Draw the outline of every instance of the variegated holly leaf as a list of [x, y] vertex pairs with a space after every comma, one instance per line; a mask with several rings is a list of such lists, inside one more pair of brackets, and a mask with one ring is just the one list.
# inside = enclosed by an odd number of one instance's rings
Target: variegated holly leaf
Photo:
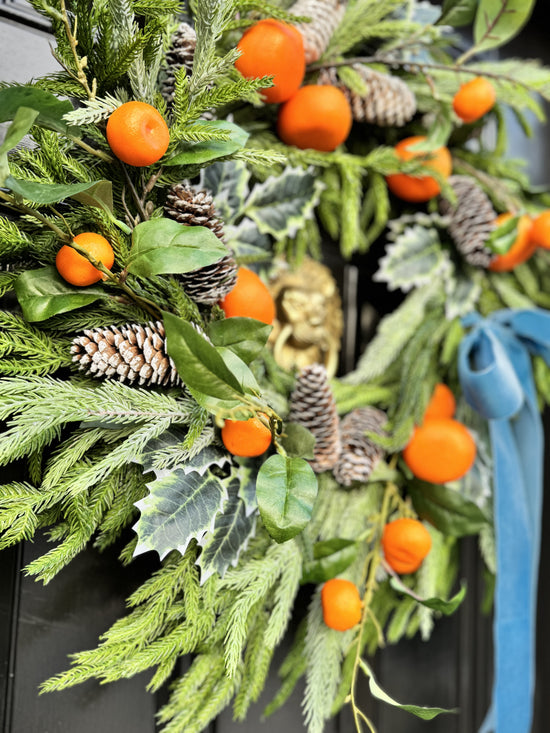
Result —
[[244, 217], [237, 226], [233, 225], [225, 226], [225, 232], [227, 244], [235, 253], [237, 257], [253, 256], [255, 258], [261, 258], [265, 259], [269, 256], [271, 240], [267, 235], [260, 232], [256, 224], [249, 217]]
[[425, 228], [418, 224], [406, 227], [402, 233], [397, 236], [395, 242], [386, 246], [386, 254], [379, 260], [379, 268], [372, 279], [387, 283], [390, 290], [400, 289], [404, 292], [427, 285], [431, 282], [444, 279], [452, 269], [452, 264], [448, 252], [442, 248], [437, 230], [433, 228]]
[[201, 170], [200, 179], [200, 186], [211, 193], [220, 216], [226, 226], [234, 222], [244, 207], [245, 202], [249, 194], [249, 184], [250, 174], [244, 162], [236, 160], [231, 160], [224, 162], [217, 162]]
[[239, 480], [239, 496], [245, 505], [247, 515], [254, 513], [258, 509], [258, 504], [256, 496], [256, 478], [261, 467], [263, 460], [256, 458], [244, 458], [235, 458], [235, 460], [240, 466], [234, 474]]
[[446, 295], [445, 306], [445, 312], [447, 320], [452, 320], [457, 317], [461, 317], [473, 311], [478, 301], [482, 291], [479, 273], [475, 272], [467, 273], [457, 273], [453, 267], [445, 279], [445, 291]]
[[299, 168], [285, 168], [281, 175], [270, 177], [263, 182], [255, 185], [246, 203], [245, 214], [255, 222], [260, 232], [273, 236], [276, 240], [280, 240], [288, 236], [293, 237], [303, 225], [304, 221], [312, 218], [315, 207], [318, 205], [324, 185], [312, 171]]
[[[144, 468], [144, 472], [154, 471], [157, 478], [162, 474], [155, 469], [158, 464], [156, 457], [159, 453], [172, 451], [176, 454], [177, 448], [182, 446], [183, 442], [187, 436], [187, 432], [180, 427], [172, 427], [157, 438], [149, 442], [143, 452], [140, 462]], [[227, 452], [215, 444], [209, 444], [191, 458], [186, 458], [184, 463], [174, 466], [186, 473], [197, 472], [201, 475], [205, 474], [207, 470], [213, 466], [222, 468], [230, 462]]]
[[255, 530], [256, 520], [256, 515], [247, 515], [245, 503], [239, 495], [240, 483], [238, 479], [233, 479], [228, 486], [228, 498], [224, 505], [222, 513], [217, 515], [212, 532], [204, 536], [200, 542], [203, 549], [196, 563], [201, 569], [201, 585], [213, 574], [217, 572], [222, 578], [228, 568], [237, 564], [240, 554], [246, 547]]
[[202, 475], [196, 471], [187, 474], [183, 469], [179, 468], [165, 474], [148, 484], [149, 495], [135, 504], [142, 514], [133, 528], [138, 536], [138, 542], [133, 556], [152, 550], [157, 551], [161, 559], [174, 549], [183, 554], [192, 539], [202, 540], [206, 532], [213, 530], [217, 516], [223, 509], [224, 504], [228, 497], [227, 486], [227, 479], [221, 479], [209, 470]]

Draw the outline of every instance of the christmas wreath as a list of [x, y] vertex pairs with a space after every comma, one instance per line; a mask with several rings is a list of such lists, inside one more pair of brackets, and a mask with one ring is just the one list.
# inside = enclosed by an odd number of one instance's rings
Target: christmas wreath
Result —
[[[506, 156], [509, 109], [528, 131], [530, 114], [542, 117], [541, 99], [550, 99], [550, 71], [535, 61], [495, 60], [493, 51], [511, 39], [529, 19], [534, 0], [445, 0], [440, 7], [418, 0], [299, 0], [292, 6], [277, 0], [104, 0], [30, 0], [52, 22], [60, 71], [24, 85], [0, 85], [0, 121], [10, 123], [0, 150], [0, 354], [0, 463], [24, 465], [22, 479], [0, 485], [0, 548], [47, 530], [54, 547], [25, 568], [45, 584], [92, 542], [100, 551], [126, 537], [121, 563], [153, 550], [163, 564], [128, 600], [129, 612], [106, 631], [96, 649], [77, 652], [69, 669], [43, 683], [43, 691], [55, 691], [94, 677], [107, 683], [153, 668], [150, 691], [170, 680], [178, 658], [193, 655], [188, 672], [175, 681], [159, 717], [165, 733], [202, 731], [228, 704], [241, 720], [263, 689], [273, 655], [286, 631], [300, 585], [311, 588], [309, 606], [281, 669], [281, 688], [265, 713], [281, 707], [303, 676], [305, 727], [315, 733], [345, 704], [351, 705], [357, 731], [375, 730], [355, 695], [358, 677], [366, 675], [373, 696], [428, 720], [446, 710], [399, 704], [378, 686], [368, 659], [379, 647], [417, 633], [428, 639], [437, 615], [454, 613], [464, 598], [457, 553], [459, 537], [476, 534], [488, 572], [495, 575], [495, 695], [485, 728], [528, 733], [533, 689], [534, 625], [540, 525], [542, 440], [539, 411], [550, 398], [550, 220], [548, 192], [533, 189], [519, 162]], [[399, 293], [394, 310], [380, 319], [353, 371], [336, 377], [343, 325], [340, 291], [322, 256], [338, 248], [344, 260], [369, 261], [371, 244], [383, 249], [372, 279]], [[467, 44], [456, 29], [471, 28], [473, 41]]]

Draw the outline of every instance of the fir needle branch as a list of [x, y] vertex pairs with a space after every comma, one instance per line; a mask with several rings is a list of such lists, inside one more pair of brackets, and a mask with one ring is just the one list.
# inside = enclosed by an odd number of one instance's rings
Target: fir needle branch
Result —
[[122, 161], [120, 164], [127, 182], [129, 188], [139, 213], [142, 220], [145, 221], [149, 219], [149, 215], [146, 211], [142, 201], [138, 194], [136, 189], [132, 181], [125, 165]]
[[45, 226], [52, 230], [63, 242], [70, 243], [72, 238], [71, 235], [64, 232], [56, 225], [44, 216], [38, 211], [27, 206], [8, 194], [7, 194], [0, 190], [0, 197], [5, 203], [4, 205], [17, 211], [32, 217], [40, 221]]
[[95, 99], [97, 88], [97, 81], [94, 77], [92, 83], [91, 89], [84, 71], [87, 65], [87, 57], [80, 58], [77, 52], [78, 41], [76, 37], [77, 29], [77, 17], [75, 16], [74, 28], [72, 29], [67, 13], [65, 0], [60, 0], [60, 4], [62, 20], [75, 62], [77, 70], [75, 75], [70, 69], [65, 69], [72, 77], [80, 83], [85, 90], [90, 100]]

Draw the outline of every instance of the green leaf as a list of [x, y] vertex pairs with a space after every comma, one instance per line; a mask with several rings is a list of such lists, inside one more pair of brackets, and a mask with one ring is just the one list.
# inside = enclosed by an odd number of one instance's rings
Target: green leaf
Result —
[[450, 25], [454, 27], [459, 27], [471, 24], [473, 22], [478, 4], [478, 0], [444, 0], [442, 7], [441, 15], [437, 21], [437, 25]]
[[535, 4], [535, 0], [481, 0], [478, 5], [474, 26], [474, 40], [477, 53], [503, 45], [517, 34], [528, 20]]
[[192, 538], [201, 541], [207, 531], [212, 531], [217, 516], [223, 509], [223, 505], [228, 497], [226, 485], [223, 480], [208, 470], [203, 476], [197, 472], [187, 473], [182, 469], [176, 469], [170, 473], [147, 484], [150, 494], [135, 504], [142, 514], [133, 528], [139, 537], [134, 556], [150, 550], [157, 551], [161, 559], [174, 549], [183, 554]]
[[297, 535], [310, 521], [318, 488], [316, 476], [307, 462], [300, 458], [277, 455], [270, 456], [263, 464], [258, 474], [256, 490], [261, 517], [268, 532], [276, 542], [282, 543]]
[[379, 686], [369, 665], [362, 658], [359, 663], [363, 671], [369, 680], [369, 688], [372, 695], [377, 699], [385, 703], [410, 713], [424, 720], [430, 720], [442, 713], [456, 713], [457, 709], [445, 709], [437, 707], [426, 707], [413, 705], [401, 704], [393, 699]]
[[452, 268], [451, 262], [447, 251], [442, 248], [437, 230], [433, 228], [428, 228], [418, 224], [406, 227], [402, 233], [397, 235], [395, 241], [386, 247], [386, 254], [379, 261], [379, 268], [372, 278], [376, 281], [386, 282], [391, 290], [398, 289], [407, 292], [414, 288], [419, 288], [430, 283], [443, 280]]
[[461, 589], [448, 601], [438, 598], [421, 599], [414, 595], [408, 587], [402, 582], [400, 578], [393, 576], [390, 581], [390, 585], [396, 590], [409, 596], [414, 598], [420, 604], [445, 615], [452, 615], [461, 604], [466, 594], [466, 586], [462, 585]]
[[198, 165], [223, 157], [230, 156], [244, 147], [249, 136], [247, 132], [235, 124], [224, 120], [210, 121], [210, 126], [217, 131], [225, 130], [229, 133], [227, 141], [214, 141], [194, 143], [183, 143], [179, 145], [175, 155], [163, 162], [165, 166]]
[[0, 122], [14, 120], [19, 108], [24, 107], [39, 111], [34, 123], [42, 127], [61, 133], [69, 132], [69, 127], [63, 119], [63, 115], [73, 110], [72, 104], [66, 100], [60, 100], [51, 93], [31, 86], [14, 86], [0, 90]]
[[227, 248], [209, 228], [200, 226], [185, 226], [171, 219], [159, 218], [140, 223], [133, 229], [133, 242], [127, 264], [128, 272], [147, 278], [159, 274], [184, 273], [210, 265], [227, 255]]
[[53, 265], [36, 270], [29, 270], [23, 273], [17, 278], [14, 288], [25, 319], [30, 322], [41, 321], [58, 314], [68, 312], [87, 305], [107, 295], [101, 288], [77, 288], [71, 285], [61, 278]]
[[443, 533], [456, 537], [464, 536], [478, 533], [482, 527], [488, 523], [487, 518], [476, 504], [463, 498], [459, 492], [448, 487], [415, 480], [408, 483], [408, 491], [412, 499], [416, 511], [421, 518], [427, 520]]
[[430, 126], [429, 133], [425, 140], [422, 140], [408, 147], [409, 150], [421, 152], [431, 152], [442, 146], [447, 145], [450, 136], [453, 130], [453, 119], [449, 105], [441, 105], [438, 109]]
[[506, 254], [517, 239], [519, 216], [513, 216], [505, 221], [492, 231], [485, 242], [485, 246], [497, 254]]
[[220, 217], [227, 226], [237, 218], [240, 211], [244, 208], [244, 204], [249, 193], [249, 186], [250, 174], [244, 162], [237, 160], [229, 160], [215, 163], [201, 170], [200, 179], [200, 187], [211, 192], [216, 204], [216, 208], [220, 213]]
[[220, 410], [237, 408], [241, 404], [244, 391], [239, 381], [229, 369], [217, 349], [195, 330], [191, 324], [165, 311], [163, 317], [166, 333], [166, 347], [183, 381], [190, 390], [199, 404], [215, 413]]
[[217, 352], [221, 356], [229, 370], [239, 382], [244, 393], [251, 393], [259, 396], [261, 391], [259, 386], [253, 373], [244, 361], [232, 350], [226, 347], [216, 347]]
[[6, 179], [9, 175], [9, 168], [7, 156], [8, 152], [15, 147], [24, 136], [28, 133], [35, 121], [39, 113], [35, 110], [23, 107], [20, 107], [17, 111], [11, 124], [8, 128], [2, 144], [0, 146], [0, 186], [4, 186]]
[[212, 532], [205, 535], [201, 541], [202, 551], [197, 562], [201, 569], [201, 584], [205, 583], [210, 576], [215, 573], [222, 577], [230, 566], [236, 567], [241, 552], [245, 549], [250, 538], [255, 532], [256, 515], [247, 516], [245, 504], [239, 496], [239, 481], [235, 478], [228, 486], [229, 499], [224, 504], [222, 513], [217, 514]]
[[[5, 183], [6, 187], [10, 188], [12, 192], [21, 196], [25, 199], [38, 204], [46, 205], [60, 202], [67, 198], [74, 198], [83, 203], [105, 209], [106, 207], [112, 210], [112, 183], [106, 180], [73, 184], [53, 184], [30, 181], [19, 179], [9, 176]], [[104, 202], [99, 204], [100, 199]]]
[[246, 363], [250, 363], [254, 359], [261, 354], [267, 342], [272, 326], [263, 323], [255, 319], [242, 317], [233, 317], [217, 321], [213, 321], [209, 324], [207, 332], [214, 345], [220, 347], [226, 347], [232, 351]]
[[285, 168], [283, 173], [276, 177], [270, 177], [263, 182], [255, 185], [248, 199], [245, 211], [246, 215], [254, 221], [261, 233], [271, 235], [278, 241], [287, 236], [293, 237], [303, 226], [304, 221], [312, 218], [314, 209], [319, 203], [321, 191], [324, 186], [312, 171], [305, 171], [300, 168]]
[[310, 460], [314, 458], [314, 450], [316, 439], [314, 435], [305, 427], [296, 423], [285, 423], [284, 432], [281, 438], [281, 443], [286, 452], [292, 456], [301, 457]]
[[357, 556], [358, 548], [357, 543], [351, 540], [339, 539], [335, 539], [318, 542], [314, 545], [314, 560], [304, 564], [304, 568], [301, 582], [304, 584], [309, 583], [320, 584], [338, 575], [343, 572], [353, 563]]

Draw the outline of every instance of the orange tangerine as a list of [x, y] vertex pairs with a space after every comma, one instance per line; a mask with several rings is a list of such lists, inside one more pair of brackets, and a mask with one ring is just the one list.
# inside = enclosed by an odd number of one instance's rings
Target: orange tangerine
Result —
[[476, 121], [486, 114], [494, 106], [496, 99], [496, 94], [494, 86], [485, 77], [477, 77], [461, 85], [453, 99], [453, 108], [458, 117], [467, 123]]
[[436, 417], [452, 418], [456, 409], [456, 401], [452, 392], [448, 386], [442, 383], [438, 383], [435, 387], [434, 391], [424, 414], [424, 420]]
[[538, 215], [533, 221], [530, 237], [531, 242], [544, 249], [550, 249], [550, 210], [547, 210]]
[[220, 304], [227, 318], [237, 316], [253, 318], [268, 324], [272, 323], [276, 314], [276, 309], [274, 301], [269, 290], [257, 274], [245, 267], [239, 267], [236, 283], [232, 290], [224, 298]]
[[462, 423], [450, 418], [432, 418], [415, 428], [412, 437], [402, 453], [405, 462], [415, 476], [431, 483], [440, 484], [459, 479], [469, 471], [474, 462], [476, 454], [476, 445], [470, 433]]
[[302, 35], [295, 26], [273, 19], [264, 19], [255, 24], [246, 31], [236, 46], [241, 53], [234, 65], [245, 78], [260, 78], [264, 76], [273, 76], [274, 86], [262, 89], [262, 95], [267, 102], [274, 103], [284, 102], [292, 97], [301, 85], [305, 72], [305, 55]]
[[108, 120], [106, 130], [107, 139], [112, 151], [117, 158], [129, 165], [136, 166], [148, 166], [159, 160], [167, 150], [170, 140], [169, 129], [164, 119], [155, 107], [144, 102], [138, 101], [131, 101], [123, 104], [112, 113]]
[[338, 578], [333, 578], [324, 583], [321, 592], [321, 601], [324, 621], [327, 626], [338, 631], [345, 631], [354, 627], [361, 619], [363, 604], [357, 586], [350, 581]]
[[[508, 251], [504, 254], [496, 256], [489, 265], [489, 269], [494, 272], [511, 271], [518, 265], [528, 260], [537, 248], [537, 244], [531, 237], [533, 223], [529, 215], [524, 214], [518, 219], [517, 235], [516, 239]], [[495, 222], [497, 226], [499, 226], [514, 215], [508, 212], [498, 216]]]
[[270, 446], [272, 437], [271, 432], [267, 426], [256, 416], [247, 420], [240, 421], [226, 420], [221, 430], [221, 435], [224, 445], [229, 452], [236, 456], [245, 457], [252, 457], [262, 455]]
[[418, 569], [429, 552], [432, 544], [430, 533], [420, 521], [412, 518], [400, 518], [386, 524], [383, 531], [381, 543], [385, 559], [388, 564], [396, 573], [405, 574], [414, 572]]
[[[55, 264], [60, 275], [68, 282], [77, 286], [87, 286], [95, 283], [107, 277], [95, 267], [82, 255], [69, 245], [63, 245], [57, 253]], [[84, 249], [96, 260], [102, 263], [109, 271], [114, 263], [114, 253], [109, 241], [97, 233], [85, 232], [74, 237], [74, 242]]]
[[[393, 194], [405, 201], [418, 203], [427, 201], [440, 193], [440, 185], [434, 177], [427, 175], [417, 176], [401, 173], [386, 176], [388, 187]], [[450, 151], [443, 146], [429, 153], [430, 157], [423, 164], [427, 170], [435, 170], [445, 178], [448, 178], [452, 171], [452, 161]], [[416, 144], [425, 140], [426, 136], [413, 136], [402, 140], [393, 148], [399, 158], [404, 161], [410, 160], [417, 157], [426, 155], [426, 152], [418, 151], [409, 149]]]

